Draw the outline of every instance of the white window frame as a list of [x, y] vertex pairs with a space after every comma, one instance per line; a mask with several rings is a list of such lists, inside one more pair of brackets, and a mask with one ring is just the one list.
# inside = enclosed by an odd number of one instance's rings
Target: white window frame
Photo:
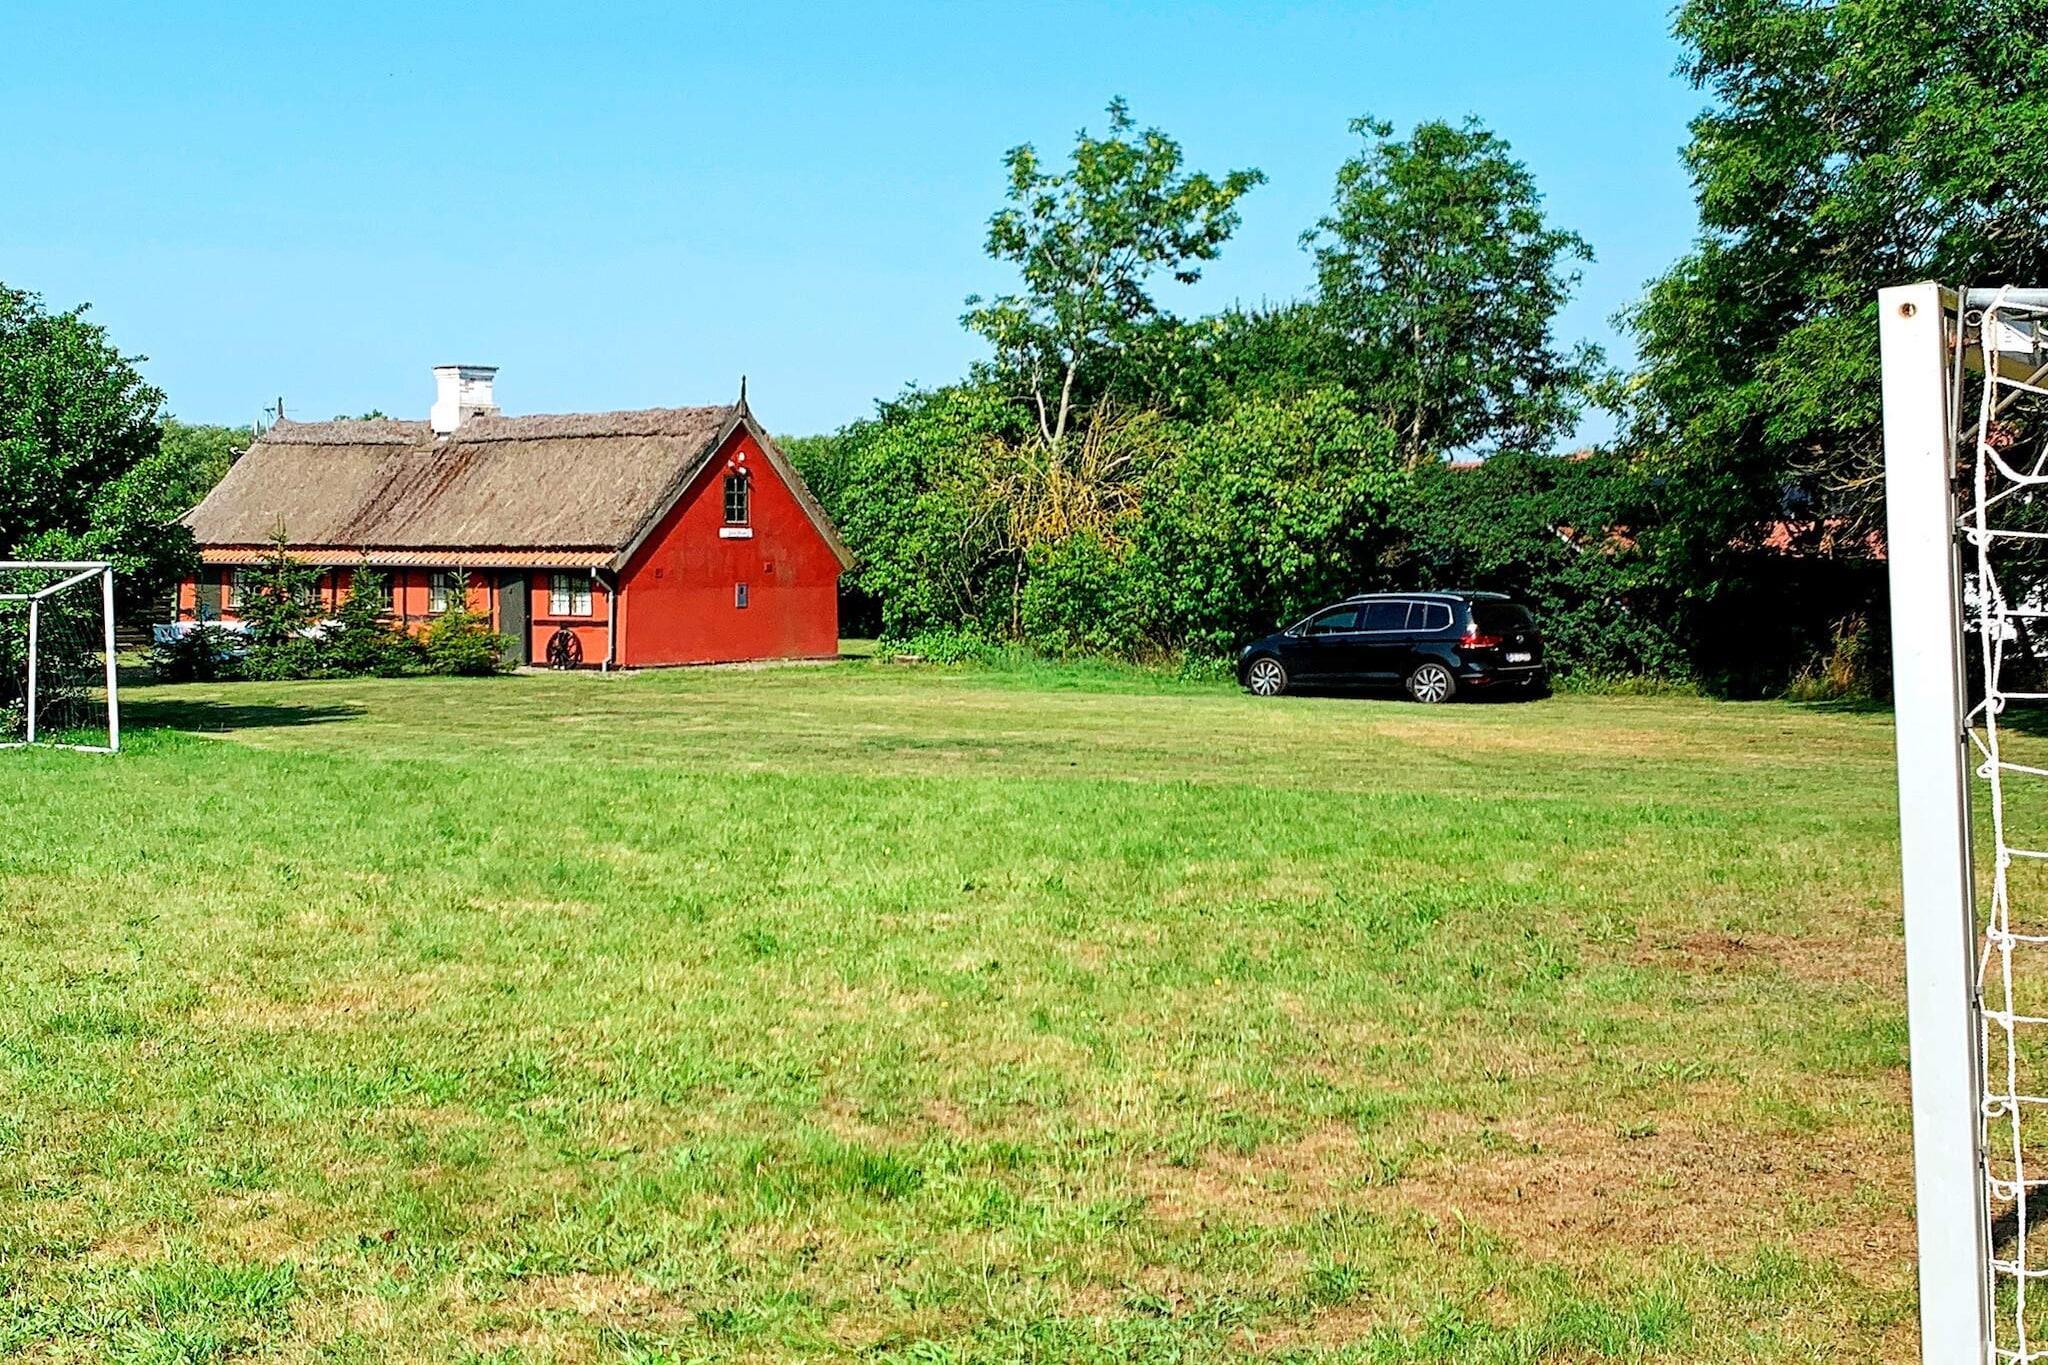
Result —
[[590, 581], [567, 573], [554, 573], [550, 575], [549, 594], [549, 615], [556, 617], [594, 617], [593, 591]]
[[433, 615], [443, 614], [460, 606], [466, 606], [466, 585], [462, 582], [460, 570], [432, 570], [428, 583], [428, 614]]

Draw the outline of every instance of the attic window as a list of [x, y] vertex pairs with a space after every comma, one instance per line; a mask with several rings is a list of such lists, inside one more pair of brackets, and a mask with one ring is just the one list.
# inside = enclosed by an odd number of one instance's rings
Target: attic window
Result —
[[727, 525], [747, 525], [750, 519], [750, 477], [743, 469], [727, 474], [724, 483], [724, 520]]

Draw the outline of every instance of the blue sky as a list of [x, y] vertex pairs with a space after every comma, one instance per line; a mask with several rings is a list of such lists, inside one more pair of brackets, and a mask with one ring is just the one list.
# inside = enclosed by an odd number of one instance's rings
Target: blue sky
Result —
[[1244, 202], [1243, 228], [1199, 286], [1161, 292], [1181, 312], [1298, 296], [1311, 274], [1296, 238], [1326, 208], [1350, 117], [1370, 112], [1398, 123], [1476, 113], [1507, 138], [1536, 173], [1554, 220], [1586, 234], [1599, 254], [1562, 329], [1621, 350], [1607, 320], [1690, 241], [1696, 220], [1678, 151], [1701, 97], [1673, 73], [1679, 57], [1659, 0], [1384, 0], [1347, 4], [408, 5], [41, 4], [0, 7], [0, 281], [92, 310], [189, 420], [247, 422], [281, 393], [292, 416], [426, 412], [433, 363], [496, 363], [506, 411], [563, 411], [727, 401], [745, 371], [757, 413], [785, 433], [830, 429], [911, 383], [951, 379], [979, 352], [958, 322], [965, 295], [1007, 283], [980, 250], [985, 221], [1002, 197], [1001, 153], [1024, 140], [1056, 153], [1118, 93], [1207, 170], [1259, 166], [1270, 179]]

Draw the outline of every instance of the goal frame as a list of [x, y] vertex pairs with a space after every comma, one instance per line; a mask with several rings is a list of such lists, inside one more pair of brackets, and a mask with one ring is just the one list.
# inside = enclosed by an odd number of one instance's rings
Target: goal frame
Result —
[[[1965, 372], [1984, 373], [1987, 347], [1967, 344], [1971, 312], [2006, 305], [2048, 308], [2048, 289], [1948, 289], [1934, 281], [1879, 291], [1887, 553], [1891, 613], [1922, 1359], [1928, 1365], [1990, 1365], [1998, 1351], [1993, 1326], [1994, 1278], [1986, 1136], [1985, 1008], [1979, 982], [1979, 928], [1971, 822], [1971, 738], [1959, 510], [1959, 413]], [[2000, 379], [2040, 393], [2041, 378], [1989, 346]]]
[[[67, 576], [31, 593], [0, 593], [0, 601], [26, 602], [29, 611], [26, 669], [26, 726], [24, 739], [0, 742], [0, 749], [46, 747], [98, 753], [118, 753], [120, 746], [118, 672], [113, 599], [114, 565], [108, 561], [24, 561], [0, 560], [0, 571], [35, 570], [61, 573]], [[38, 648], [41, 602], [96, 578], [99, 582], [107, 712], [107, 745], [59, 744], [37, 739]]]

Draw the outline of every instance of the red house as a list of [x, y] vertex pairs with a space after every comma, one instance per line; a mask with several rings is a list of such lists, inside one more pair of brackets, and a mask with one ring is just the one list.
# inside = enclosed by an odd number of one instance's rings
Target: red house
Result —
[[778, 658], [828, 657], [837, 654], [837, 580], [852, 558], [820, 506], [741, 398], [734, 406], [507, 417], [493, 405], [491, 368], [450, 365], [434, 371], [440, 391], [429, 420], [281, 421], [267, 431], [185, 520], [198, 542], [203, 569], [179, 587], [178, 619], [236, 621], [237, 569], [260, 560], [281, 530], [293, 557], [321, 569], [318, 592], [332, 605], [348, 594], [353, 569], [367, 565], [386, 578], [390, 613], [409, 626], [463, 600], [512, 640], [513, 663], [542, 662], [562, 629], [575, 638], [585, 667], [638, 667]]

